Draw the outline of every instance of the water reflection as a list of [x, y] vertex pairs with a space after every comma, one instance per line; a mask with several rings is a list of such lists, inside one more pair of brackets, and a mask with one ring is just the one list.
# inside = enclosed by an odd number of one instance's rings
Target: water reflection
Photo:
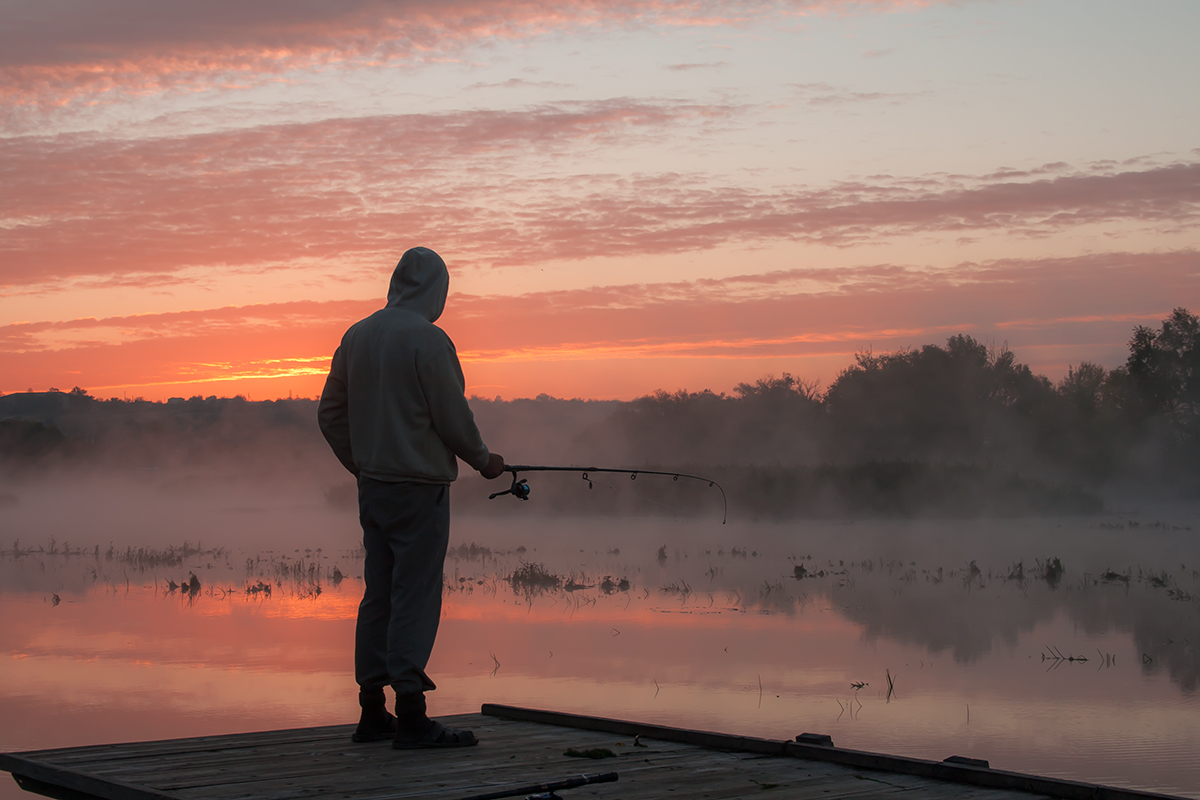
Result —
[[[660, 522], [615, 527], [600, 522], [511, 524], [463, 520], [447, 563], [443, 628], [431, 667], [442, 688], [430, 698], [437, 713], [472, 710], [485, 701], [508, 702], [782, 737], [810, 729], [832, 734], [838, 744], [936, 758], [957, 754], [987, 758], [996, 766], [1182, 792], [1200, 785], [1198, 709], [1200, 550], [1186, 525], [1138, 531], [1101, 528], [1112, 522], [959, 523], [700, 528]], [[354, 711], [350, 664], [354, 614], [361, 591], [361, 552], [343, 547], [247, 552], [223, 546], [91, 547], [47, 543], [6, 547], [0, 558], [0, 717], [0, 747], [13, 749], [349, 721]]]

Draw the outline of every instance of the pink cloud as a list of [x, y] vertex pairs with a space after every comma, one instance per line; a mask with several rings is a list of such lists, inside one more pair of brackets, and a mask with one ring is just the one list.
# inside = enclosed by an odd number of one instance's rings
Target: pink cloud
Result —
[[[540, 191], [538, 181], [511, 181], [505, 170], [533, 152], [545, 157], [569, 145], [578, 148], [688, 120], [704, 121], [727, 114], [728, 109], [684, 104], [654, 104], [618, 99], [591, 103], [567, 103], [516, 112], [483, 111], [338, 120], [153, 140], [111, 141], [86, 135], [0, 139], [0, 223], [7, 227], [1, 246], [0, 285], [30, 284], [70, 276], [139, 276], [147, 281], [188, 266], [261, 264], [299, 259], [366, 256], [394, 249], [397, 230], [419, 238], [427, 233], [474, 250], [493, 241], [515, 237], [514, 220], [504, 218], [515, 191]], [[470, 246], [480, 229], [485, 232], [477, 247]], [[474, 158], [480, 170], [462, 169]]]
[[719, 2], [715, 0], [582, 0], [550, 2], [459, 0], [352, 0], [336, 3], [294, 3], [278, 0], [250, 3], [216, 0], [205, 5], [152, 3], [145, 0], [115, 0], [99, 5], [43, 0], [12, 16], [0, 32], [0, 102], [11, 108], [23, 105], [60, 106], [78, 99], [160, 91], [172, 87], [207, 88], [260, 82], [296, 69], [365, 65], [451, 55], [471, 43], [496, 37], [518, 39], [581, 28], [738, 25], [754, 17], [802, 13], [865, 13], [922, 7], [932, 3], [891, 0], [807, 0]]
[[702, 69], [719, 69], [728, 66], [728, 62], [723, 61], [717, 62], [689, 63], [679, 63], [667, 65], [666, 69], [673, 71], [692, 71]]
[[150, 140], [114, 141], [83, 135], [0, 139], [0, 226], [0, 286], [25, 286], [81, 277], [146, 284], [187, 267], [234, 269], [335, 261], [341, 264], [392, 257], [400, 230], [408, 240], [427, 239], [464, 264], [529, 265], [557, 259], [583, 259], [598, 253], [648, 255], [685, 252], [733, 244], [792, 240], [843, 246], [926, 232], [964, 236], [987, 230], [1034, 237], [1085, 224], [1123, 221], [1166, 230], [1194, 226], [1200, 213], [1200, 162], [995, 175], [982, 178], [929, 176], [904, 181], [890, 178], [770, 191], [720, 184], [702, 175], [652, 174], [622, 180], [604, 174], [557, 175], [553, 158], [568, 148], [576, 160], [609, 143], [658, 138], [671, 127], [722, 124], [738, 111], [732, 107], [616, 100], [548, 105], [521, 111], [489, 111], [344, 119]]

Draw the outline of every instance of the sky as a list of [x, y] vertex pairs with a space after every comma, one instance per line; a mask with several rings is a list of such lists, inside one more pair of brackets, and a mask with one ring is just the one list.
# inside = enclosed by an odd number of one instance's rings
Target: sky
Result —
[[255, 399], [317, 395], [343, 330], [382, 305], [390, 273], [403, 250], [418, 245], [437, 249], [451, 269], [451, 297], [440, 323], [456, 342], [470, 395], [628, 399], [658, 390], [729, 391], [738, 383], [787, 372], [826, 388], [858, 353], [914, 348], [966, 332], [1056, 380], [1084, 360], [1119, 367], [1137, 325], [1156, 325], [1177, 306], [1200, 312], [1200, 198], [1199, 5], [1193, 0], [776, 0], [764, 1], [363, 0], [160, 3], [149, 0], [0, 0], [0, 393], [81, 387], [98, 397], [245, 396]]

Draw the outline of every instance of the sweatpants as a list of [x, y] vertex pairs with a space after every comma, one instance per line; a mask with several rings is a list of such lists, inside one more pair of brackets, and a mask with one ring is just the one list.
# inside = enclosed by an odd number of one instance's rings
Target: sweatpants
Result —
[[440, 484], [390, 483], [360, 476], [358, 481], [360, 519], [366, 556], [364, 574], [365, 592], [358, 611], [355, 645], [355, 677], [360, 687], [372, 691], [390, 684], [398, 694], [413, 694], [437, 688], [425, 672], [435, 640], [440, 619], [444, 562], [449, 538], [449, 486]]

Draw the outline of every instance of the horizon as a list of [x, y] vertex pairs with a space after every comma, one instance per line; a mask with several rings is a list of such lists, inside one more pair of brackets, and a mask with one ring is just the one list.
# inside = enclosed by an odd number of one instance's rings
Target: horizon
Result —
[[[569, 402], [628, 402], [662, 393], [673, 394], [680, 393], [697, 394], [709, 392], [721, 397], [735, 395], [739, 386], [750, 385], [759, 380], [772, 380], [778, 377], [793, 377], [800, 384], [814, 386], [817, 398], [822, 398], [836, 379], [826, 382], [784, 372], [778, 376], [772, 372], [747, 378], [721, 390], [706, 385], [698, 388], [659, 386], [641, 394], [625, 397], [595, 397], [556, 395], [541, 391], [537, 395], [505, 397], [499, 394], [491, 396], [472, 391], [472, 386], [468, 384], [466, 393], [467, 399], [489, 402], [538, 401], [543, 400]], [[55, 386], [42, 389], [28, 388], [16, 391], [0, 391], [0, 398], [16, 395], [35, 394], [73, 394], [80, 391], [88, 398], [99, 401], [110, 401], [166, 403], [170, 401], [215, 400], [230, 400], [239, 399], [249, 402], [273, 402], [285, 400], [320, 401], [320, 392], [310, 395], [289, 391], [287, 396], [255, 397], [251, 394], [241, 393], [231, 395], [171, 394], [160, 392], [153, 396], [124, 394], [103, 396], [95, 393], [110, 386], [94, 390], [88, 387], [73, 386], [70, 390]], [[930, 342], [920, 346], [886, 352], [896, 354], [919, 349], [924, 346], [943, 347], [944, 341], [941, 345]], [[1045, 375], [1030, 367], [1035, 376], [1047, 378], [1056, 387], [1065, 373], [1057, 379]], [[858, 363], [853, 357], [850, 362], [838, 372], [838, 376]], [[1006, 351], [1007, 347], [989, 345], [989, 350]], [[1017, 357], [1016, 364], [1030, 366]], [[866, 352], [871, 354], [875, 351], [859, 351], [856, 355]], [[1109, 372], [1109, 367], [1100, 364]], [[324, 373], [320, 377], [323, 383]], [[169, 384], [176, 387], [180, 384]]]

